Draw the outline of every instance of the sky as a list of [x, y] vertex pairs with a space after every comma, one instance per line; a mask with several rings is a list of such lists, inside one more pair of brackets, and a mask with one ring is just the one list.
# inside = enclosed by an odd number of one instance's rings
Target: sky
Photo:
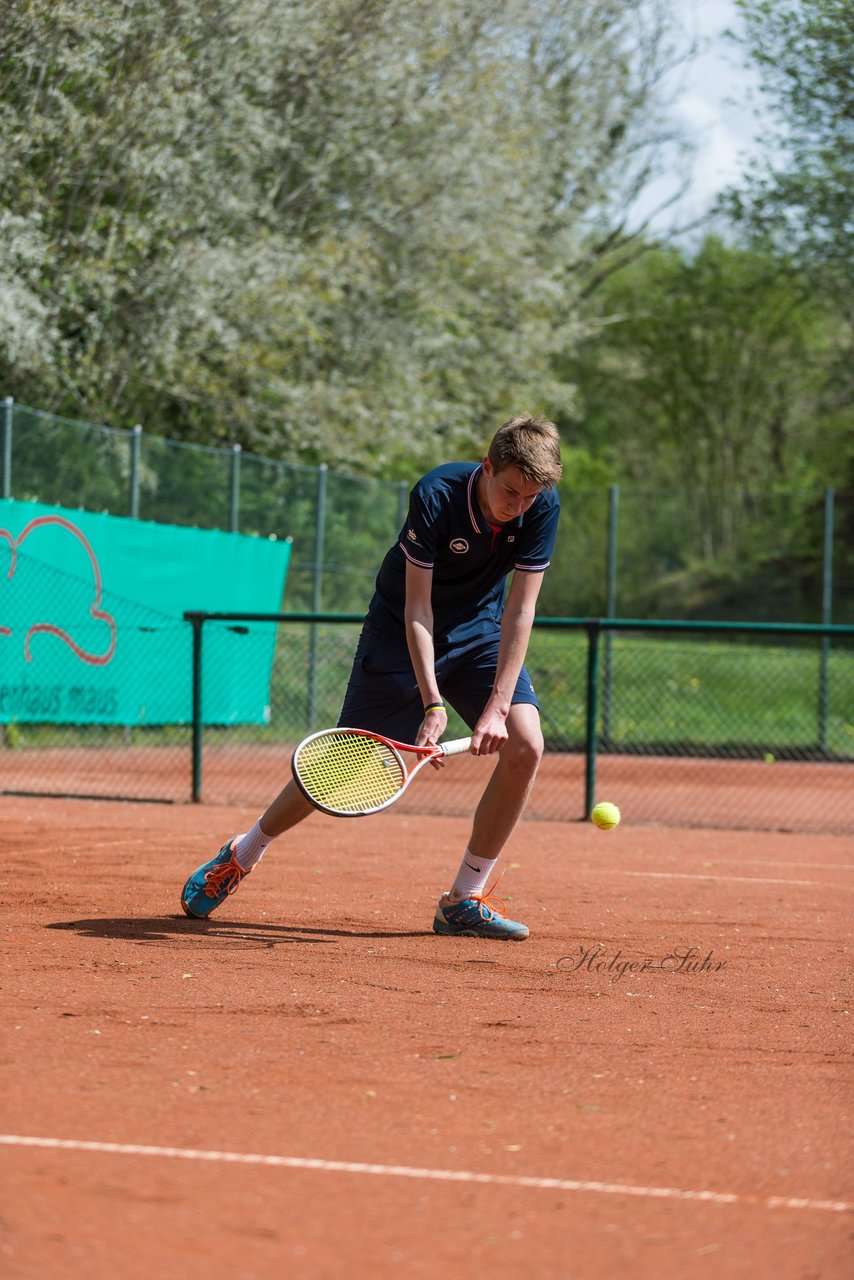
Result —
[[[751, 91], [755, 94], [759, 82], [756, 72], [748, 66], [740, 48], [725, 36], [726, 29], [744, 30], [734, 0], [674, 0], [674, 7], [687, 39], [693, 39], [700, 49], [689, 65], [676, 69], [666, 87], [674, 96], [668, 119], [687, 135], [697, 149], [693, 164], [691, 190], [679, 204], [654, 219], [652, 228], [662, 232], [674, 222], [686, 223], [706, 212], [720, 191], [736, 180], [745, 169], [748, 157], [761, 149], [757, 140], [760, 130], [750, 98]], [[635, 217], [647, 217], [667, 194], [679, 187], [679, 179], [673, 172], [650, 186], [636, 206]]]

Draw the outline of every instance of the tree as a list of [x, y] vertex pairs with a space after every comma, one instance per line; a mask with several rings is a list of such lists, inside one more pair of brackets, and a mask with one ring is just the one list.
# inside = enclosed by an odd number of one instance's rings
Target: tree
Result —
[[478, 447], [496, 420], [523, 406], [555, 412], [572, 398], [551, 364], [578, 328], [579, 295], [602, 261], [625, 245], [630, 234], [610, 222], [620, 189], [628, 197], [647, 176], [657, 129], [655, 86], [668, 58], [666, 0], [239, 0], [105, 0], [94, 7], [71, 0], [11, 0], [0, 9], [0, 332], [0, 390], [43, 407], [206, 442], [239, 441], [248, 449], [389, 474], [410, 471], [428, 457]]
[[819, 430], [812, 413], [833, 344], [833, 318], [822, 301], [805, 297], [801, 284], [776, 260], [758, 252], [728, 245], [711, 235], [695, 253], [675, 249], [653, 250], [602, 288], [595, 331], [570, 373], [578, 375], [586, 397], [588, 421], [582, 432], [595, 446], [610, 448], [624, 477], [655, 484], [679, 482], [679, 477], [690, 477], [693, 485], [733, 493], [750, 478], [769, 488], [804, 478]]
[[838, 322], [833, 344], [835, 356], [826, 366], [817, 412], [832, 427], [825, 442], [825, 472], [837, 488], [854, 492], [854, 429], [852, 425], [854, 300], [854, 3], [850, 0], [738, 0], [746, 25], [745, 46], [760, 72], [763, 98], [778, 127], [770, 139], [769, 158], [754, 164], [742, 186], [727, 193], [721, 205], [748, 242], [792, 267], [792, 275], [810, 296], [826, 299], [836, 312]]
[[[170, 344], [169, 319], [189, 283], [188, 260], [214, 252], [252, 222], [251, 161], [259, 114], [244, 92], [249, 51], [227, 0], [145, 0], [132, 6], [112, 1], [92, 7], [66, 0], [11, 0], [0, 15], [0, 188], [6, 212], [0, 230], [13, 252], [4, 259], [21, 300], [20, 311], [31, 318], [25, 341], [3, 351], [5, 370], [15, 389], [39, 391], [46, 405], [122, 418], [138, 416]], [[21, 236], [18, 223], [26, 223], [29, 237]]]
[[850, 292], [854, 277], [854, 5], [851, 0], [737, 0], [746, 25], [745, 45], [751, 61], [759, 68], [764, 106], [778, 126], [768, 142], [767, 157], [754, 163], [743, 186], [728, 193], [724, 201], [725, 211], [760, 241], [814, 275], [820, 271], [825, 289], [835, 284], [839, 293]]
[[[760, 614], [778, 577], [777, 596], [797, 581], [799, 559], [820, 535], [821, 486], [840, 483], [848, 439], [844, 420], [826, 404], [827, 379], [848, 332], [845, 320], [828, 300], [812, 296], [790, 265], [765, 252], [729, 245], [710, 235], [697, 250], [654, 249], [605, 283], [588, 315], [591, 336], [563, 366], [564, 376], [579, 386], [580, 404], [576, 421], [564, 426], [630, 490], [622, 504], [624, 526], [628, 531], [620, 590], [634, 592], [638, 607], [648, 612], [666, 599], [670, 613], [691, 597], [707, 616], [739, 584], [753, 599], [753, 616]], [[628, 558], [640, 565], [646, 581], [633, 581]], [[702, 570], [692, 583], [678, 576], [686, 570]], [[803, 603], [797, 600], [790, 608], [797, 617]], [[818, 598], [810, 582], [810, 608]]]

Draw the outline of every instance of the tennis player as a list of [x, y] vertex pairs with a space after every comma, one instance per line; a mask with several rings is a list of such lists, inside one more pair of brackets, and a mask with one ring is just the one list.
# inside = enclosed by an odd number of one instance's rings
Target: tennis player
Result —
[[[556, 487], [561, 474], [559, 437], [553, 422], [524, 414], [508, 421], [498, 429], [482, 462], [442, 464], [421, 478], [411, 492], [407, 518], [399, 538], [382, 561], [356, 653], [338, 725], [361, 728], [416, 745], [437, 743], [447, 728], [446, 700], [472, 729], [471, 754], [499, 756], [476, 810], [469, 840], [452, 886], [439, 900], [432, 928], [438, 934], [521, 940], [528, 936], [528, 927], [503, 916], [503, 903], [491, 895], [497, 861], [524, 808], [542, 756], [543, 744], [536, 694], [524, 663], [540, 587], [553, 550], [560, 508]], [[259, 862], [267, 846], [315, 811], [292, 780], [249, 831], [228, 841], [217, 855], [191, 874], [182, 891], [182, 907], [189, 917], [206, 918]], [[513, 573], [509, 593], [504, 580]]]

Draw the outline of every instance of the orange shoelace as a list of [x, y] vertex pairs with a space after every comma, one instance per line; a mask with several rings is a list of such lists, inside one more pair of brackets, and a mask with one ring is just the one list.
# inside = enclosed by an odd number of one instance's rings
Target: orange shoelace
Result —
[[233, 853], [229, 861], [214, 868], [205, 874], [205, 880], [206, 884], [205, 895], [211, 898], [220, 896], [224, 890], [228, 895], [235, 891], [246, 872], [239, 866]]
[[501, 871], [490, 888], [485, 891], [482, 895], [472, 894], [471, 899], [479, 903], [481, 908], [481, 915], [483, 916], [483, 907], [488, 911], [506, 918], [506, 902], [495, 892], [505, 873]]

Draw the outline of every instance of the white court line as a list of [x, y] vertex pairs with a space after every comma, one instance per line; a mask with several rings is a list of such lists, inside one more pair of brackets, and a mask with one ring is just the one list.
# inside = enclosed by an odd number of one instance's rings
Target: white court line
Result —
[[74, 854], [89, 852], [100, 849], [127, 849], [133, 847], [151, 847], [151, 840], [144, 837], [137, 838], [121, 837], [104, 841], [96, 841], [82, 835], [78, 844], [74, 843], [66, 838], [63, 839], [62, 850], [63, 857]]
[[806, 867], [814, 870], [819, 869], [838, 870], [854, 872], [854, 864], [825, 864], [805, 862], [792, 862], [761, 859], [737, 858], [719, 858], [718, 862], [737, 862], [742, 865], [776, 866], [783, 867]]
[[829, 882], [796, 879], [755, 877], [724, 875], [713, 873], [682, 873], [626, 870], [622, 868], [585, 867], [581, 869], [585, 872], [607, 875], [621, 875], [645, 878], [677, 878], [681, 879], [727, 881], [760, 884], [774, 884], [817, 887], [850, 890], [854, 885], [836, 884]]
[[854, 864], [826, 864], [806, 862], [795, 862], [778, 860], [754, 859], [737, 856], [732, 858], [720, 857], [715, 858], [715, 864], [735, 863], [740, 866], [754, 865], [793, 868], [805, 867], [814, 870], [824, 869], [854, 872]]
[[150, 1156], [188, 1160], [404, 1178], [580, 1192], [720, 1204], [749, 1204], [771, 1209], [811, 1210], [841, 1213], [854, 1211], [853, 1202], [778, 1196], [764, 1196], [555, 1178], [493, 1174], [343, 1161], [91, 1141], [69, 1140], [0, 1134], [0, 1145], [137, 1156]]

